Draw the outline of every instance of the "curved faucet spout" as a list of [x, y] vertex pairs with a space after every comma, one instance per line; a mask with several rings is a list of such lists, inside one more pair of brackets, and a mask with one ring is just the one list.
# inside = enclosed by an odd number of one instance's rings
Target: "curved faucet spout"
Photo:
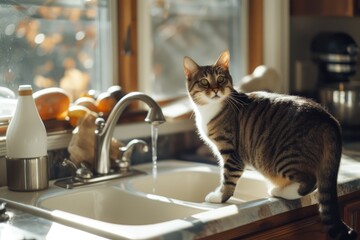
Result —
[[102, 118], [99, 118], [95, 121], [98, 127], [95, 133], [95, 169], [98, 174], [108, 174], [110, 171], [110, 145], [114, 130], [116, 124], [120, 116], [127, 106], [134, 100], [140, 100], [144, 102], [148, 105], [149, 109], [148, 113], [144, 121], [153, 124], [160, 124], [166, 121], [164, 117], [161, 109], [159, 106], [152, 98], [145, 94], [140, 92], [133, 92], [124, 96], [114, 107], [105, 123]]

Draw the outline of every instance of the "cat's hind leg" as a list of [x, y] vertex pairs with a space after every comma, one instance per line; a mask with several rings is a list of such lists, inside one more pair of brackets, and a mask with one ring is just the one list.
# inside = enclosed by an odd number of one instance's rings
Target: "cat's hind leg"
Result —
[[296, 172], [284, 178], [279, 176], [271, 178], [269, 178], [275, 186], [269, 190], [269, 194], [276, 197], [279, 197], [290, 200], [301, 198], [301, 197], [306, 195], [314, 190], [316, 185], [316, 177], [312, 173], [308, 173]]
[[317, 179], [315, 175], [309, 172], [310, 173], [304, 174], [306, 173], [298, 175], [297, 179], [295, 180], [300, 182], [300, 185], [298, 191], [299, 195], [304, 196], [310, 193], [316, 189], [316, 185]]
[[298, 190], [301, 184], [294, 182], [288, 185], [284, 186], [281, 187], [277, 186], [274, 187], [269, 190], [269, 194], [275, 197], [279, 197], [290, 200], [301, 198], [302, 196], [298, 194]]

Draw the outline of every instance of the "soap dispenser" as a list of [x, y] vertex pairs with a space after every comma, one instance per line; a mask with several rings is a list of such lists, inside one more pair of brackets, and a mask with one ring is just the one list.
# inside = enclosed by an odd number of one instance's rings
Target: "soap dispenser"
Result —
[[32, 94], [32, 89], [31, 85], [20, 85], [18, 91], [18, 100], [14, 115], [11, 120], [6, 133], [6, 142], [7, 154], [6, 158], [7, 172], [7, 183], [9, 190], [18, 191], [33, 191], [45, 189], [47, 188], [49, 179], [48, 174], [47, 137], [46, 130], [37, 110]]

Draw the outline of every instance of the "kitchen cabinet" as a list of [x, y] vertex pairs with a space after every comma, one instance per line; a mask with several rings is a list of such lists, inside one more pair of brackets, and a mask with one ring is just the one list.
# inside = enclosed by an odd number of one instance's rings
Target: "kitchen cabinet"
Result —
[[343, 211], [343, 218], [346, 223], [351, 226], [360, 234], [360, 201], [359, 199], [356, 201], [350, 201], [344, 204]]
[[[237, 239], [256, 240], [254, 239], [270, 240], [274, 239], [281, 240], [300, 240], [307, 239], [330, 240], [323, 228], [319, 215], [317, 205], [314, 205], [306, 207], [300, 208], [258, 221], [233, 229], [204, 238], [204, 239], [209, 240], [232, 239]], [[357, 191], [339, 198], [342, 217], [344, 221], [358, 232], [360, 231], [360, 191]]]
[[291, 0], [290, 5], [290, 12], [292, 16], [346, 16], [350, 17], [360, 15], [360, 0]]
[[313, 239], [322, 240], [326, 240], [327, 238], [326, 234], [323, 229], [322, 225], [318, 216], [313, 216], [304, 219], [287, 224], [283, 226], [255, 234], [252, 234], [243, 238], [248, 240], [263, 239], [271, 239], [286, 240], [290, 239], [294, 240]]

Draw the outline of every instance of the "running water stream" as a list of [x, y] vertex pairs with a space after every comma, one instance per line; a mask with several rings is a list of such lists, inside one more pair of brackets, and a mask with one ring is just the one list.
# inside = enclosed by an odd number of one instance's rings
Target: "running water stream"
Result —
[[151, 132], [152, 156], [153, 167], [152, 171], [153, 177], [153, 193], [157, 192], [156, 191], [157, 170], [157, 148], [158, 132], [158, 128], [157, 124], [151, 124]]

